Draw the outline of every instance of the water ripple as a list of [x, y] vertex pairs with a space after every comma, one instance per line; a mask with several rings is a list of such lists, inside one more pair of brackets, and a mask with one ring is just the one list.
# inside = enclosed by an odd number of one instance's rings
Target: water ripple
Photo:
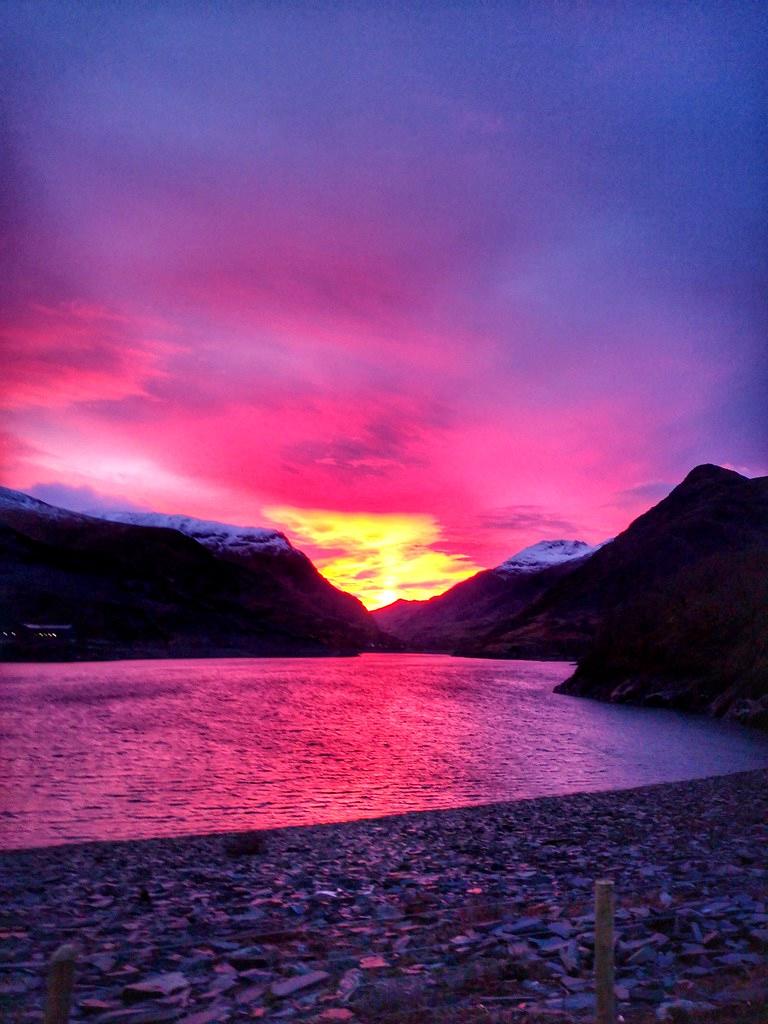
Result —
[[367, 655], [354, 659], [238, 659], [1, 666], [0, 703], [3, 731], [0, 746], [0, 847], [11, 848], [85, 839], [130, 838], [344, 820], [396, 812], [674, 780], [768, 766], [768, 736], [736, 726], [672, 712], [616, 707], [553, 694], [551, 689], [571, 671], [567, 664], [459, 659], [416, 655]]

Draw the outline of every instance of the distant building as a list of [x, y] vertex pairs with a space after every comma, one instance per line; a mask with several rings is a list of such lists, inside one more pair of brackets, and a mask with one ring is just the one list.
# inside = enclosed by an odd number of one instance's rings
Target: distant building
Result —
[[75, 650], [77, 637], [75, 628], [72, 623], [23, 622], [0, 626], [0, 651], [4, 660], [46, 660], [62, 658], [68, 660]]
[[18, 642], [19, 636], [19, 630], [16, 626], [8, 627], [0, 629], [0, 646], [7, 646], [14, 645]]

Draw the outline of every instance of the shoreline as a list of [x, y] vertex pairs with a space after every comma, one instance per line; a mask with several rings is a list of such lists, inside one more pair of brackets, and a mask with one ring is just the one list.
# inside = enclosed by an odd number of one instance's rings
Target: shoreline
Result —
[[765, 968], [768, 933], [768, 768], [702, 779], [402, 814], [331, 824], [291, 826], [258, 833], [254, 855], [230, 856], [226, 848], [250, 833], [222, 832], [171, 838], [87, 842], [0, 852], [2, 880], [0, 1010], [13, 1005], [19, 1022], [39, 1018], [45, 962], [59, 944], [75, 940], [81, 947], [72, 1018], [102, 1024], [210, 1024], [228, 1020], [466, 1021], [482, 1006], [507, 1013], [505, 1020], [588, 1020], [593, 1012], [591, 991], [592, 891], [596, 877], [615, 878], [617, 902], [617, 991], [620, 1011], [630, 1020], [678, 998], [717, 1006], [744, 996], [751, 976]]
[[312, 651], [289, 651], [266, 653], [229, 653], [224, 649], [218, 653], [174, 653], [145, 651], [137, 654], [132, 647], [132, 653], [119, 652], [107, 653], [97, 656], [91, 652], [83, 656], [41, 658], [37, 657], [0, 657], [0, 665], [44, 665], [105, 664], [116, 662], [181, 660], [186, 661], [231, 660], [262, 660], [279, 658], [316, 660], [330, 658], [354, 658], [367, 653], [402, 653], [395, 651], [361, 649]]
[[8, 848], [0, 847], [0, 859], [17, 855], [80, 849], [85, 847], [104, 848], [134, 847], [138, 844], [180, 844], [215, 839], [224, 841], [257, 832], [267, 837], [272, 834], [324, 830], [344, 830], [357, 826], [382, 826], [393, 824], [407, 823], [407, 819], [419, 819], [426, 816], [492, 811], [503, 812], [518, 805], [564, 801], [579, 797], [602, 797], [648, 791], [711, 781], [765, 773], [768, 786], [768, 765], [760, 768], [747, 769], [683, 779], [595, 790], [576, 790], [566, 793], [538, 795], [481, 803], [394, 812], [344, 820], [287, 825], [265, 826], [254, 829], [230, 829], [184, 833], [178, 835], [148, 836], [131, 838], [68, 840], [44, 845]]

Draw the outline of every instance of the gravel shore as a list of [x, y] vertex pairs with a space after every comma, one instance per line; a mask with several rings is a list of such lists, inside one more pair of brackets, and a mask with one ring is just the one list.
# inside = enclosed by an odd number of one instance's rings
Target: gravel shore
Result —
[[204, 1024], [240, 1020], [359, 1021], [578, 1021], [592, 1019], [593, 882], [600, 877], [616, 880], [617, 996], [625, 1019], [684, 1020], [715, 1008], [760, 998], [756, 988], [768, 975], [768, 770], [702, 780], [407, 815], [335, 825], [281, 829], [245, 838], [235, 835], [76, 845], [0, 854], [0, 1011], [5, 1021], [39, 1021], [46, 961], [58, 944], [75, 941], [80, 949], [71, 1019], [103, 1024]]

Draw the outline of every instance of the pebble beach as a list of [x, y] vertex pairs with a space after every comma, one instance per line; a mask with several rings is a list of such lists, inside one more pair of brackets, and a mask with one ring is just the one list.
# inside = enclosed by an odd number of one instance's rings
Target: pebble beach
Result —
[[47, 961], [61, 943], [75, 943], [78, 953], [71, 1019], [99, 1024], [210, 1024], [232, 1021], [535, 1021], [594, 1020], [592, 980], [594, 931], [593, 889], [596, 878], [613, 879], [616, 892], [616, 994], [619, 1016], [626, 1020], [683, 1020], [761, 998], [768, 955], [768, 770], [618, 791], [589, 793], [265, 832], [62, 846], [0, 853], [0, 1009], [3, 1021], [40, 1021]]

